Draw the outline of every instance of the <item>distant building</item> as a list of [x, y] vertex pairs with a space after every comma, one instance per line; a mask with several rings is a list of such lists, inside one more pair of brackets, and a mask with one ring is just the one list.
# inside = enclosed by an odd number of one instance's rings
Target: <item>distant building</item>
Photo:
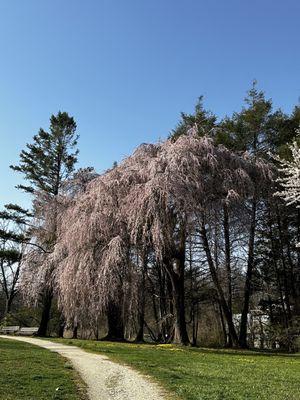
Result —
[[[268, 315], [261, 310], [257, 309], [249, 311], [248, 318], [247, 329], [248, 335], [248, 339], [250, 347], [259, 348], [271, 348], [273, 347], [270, 341], [269, 333], [270, 323], [270, 319]], [[239, 330], [241, 318], [241, 314], [233, 314], [233, 320], [235, 327]]]

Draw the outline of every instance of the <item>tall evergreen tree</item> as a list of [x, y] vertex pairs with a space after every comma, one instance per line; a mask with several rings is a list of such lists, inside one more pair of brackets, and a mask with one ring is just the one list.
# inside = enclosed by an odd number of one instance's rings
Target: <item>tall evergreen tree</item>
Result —
[[186, 135], [190, 128], [196, 129], [200, 137], [207, 135], [212, 135], [217, 123], [217, 119], [215, 115], [209, 111], [204, 108], [203, 101], [203, 96], [200, 96], [196, 104], [194, 113], [190, 114], [182, 112], [181, 115], [181, 119], [175, 128], [171, 131], [170, 138], [175, 140], [182, 135]]
[[[231, 143], [233, 150], [240, 151], [246, 151], [255, 156], [264, 156], [268, 149], [268, 139], [269, 135], [268, 128], [268, 123], [272, 108], [272, 104], [271, 100], [267, 100], [263, 92], [258, 90], [256, 86], [255, 80], [245, 100], [246, 105], [240, 113], [236, 113], [230, 118], [226, 118], [220, 125], [220, 131], [231, 139]], [[240, 346], [247, 347], [247, 325], [252, 289], [252, 284], [255, 261], [256, 232], [258, 223], [258, 210], [261, 205], [258, 199], [262, 189], [257, 183], [252, 199], [249, 199], [248, 210], [249, 219], [248, 242], [248, 253], [246, 263], [246, 270], [243, 301], [239, 337]]]
[[[18, 188], [34, 195], [34, 197], [39, 194], [39, 197], [46, 195], [45, 198], [50, 198], [54, 201], [59, 194], [64, 180], [68, 178], [73, 173], [78, 154], [77, 145], [78, 136], [76, 133], [76, 121], [65, 112], [58, 112], [58, 115], [52, 115], [50, 119], [50, 127], [48, 132], [41, 128], [38, 133], [33, 138], [33, 142], [26, 145], [26, 149], [21, 151], [19, 164], [11, 167], [15, 171], [20, 172], [28, 183], [27, 185], [19, 185]], [[45, 336], [47, 331], [53, 294], [52, 289], [46, 288], [42, 294], [42, 316], [38, 333], [41, 336]], [[51, 252], [56, 242], [56, 228], [43, 242], [38, 244], [47, 252]], [[40, 214], [40, 206], [37, 215], [34, 216], [39, 218], [39, 226], [43, 227], [43, 215]]]

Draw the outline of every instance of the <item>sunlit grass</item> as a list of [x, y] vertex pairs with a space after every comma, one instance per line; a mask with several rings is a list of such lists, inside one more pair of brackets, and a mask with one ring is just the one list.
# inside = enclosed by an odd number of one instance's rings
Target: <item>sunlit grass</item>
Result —
[[64, 359], [57, 354], [42, 348], [25, 343], [8, 339], [0, 339], [0, 366], [1, 370], [0, 377], [0, 400], [72, 400], [85, 399], [84, 390], [76, 372], [73, 369]]
[[171, 394], [171, 399], [179, 398], [189, 400], [258, 400], [300, 400], [300, 355], [269, 354], [246, 351], [221, 350], [190, 348], [168, 345], [146, 345], [123, 343], [115, 343], [86, 340], [69, 340], [65, 339], [61, 342], [79, 346], [87, 350], [104, 354], [116, 361], [127, 364], [152, 377], [163, 385]]

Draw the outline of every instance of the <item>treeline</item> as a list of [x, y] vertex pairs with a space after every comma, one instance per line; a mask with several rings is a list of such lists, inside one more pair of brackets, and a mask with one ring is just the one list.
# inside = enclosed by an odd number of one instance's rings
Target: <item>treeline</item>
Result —
[[91, 167], [76, 171], [77, 151], [76, 122], [64, 112], [51, 117], [49, 133], [41, 129], [21, 154], [19, 165], [12, 168], [22, 173], [29, 184], [19, 188], [30, 193], [33, 199], [32, 211], [10, 204], [1, 214], [1, 312], [3, 323], [40, 324], [39, 334], [43, 336], [50, 333], [62, 335], [64, 330], [70, 330], [74, 336], [104, 338], [114, 340], [150, 340], [154, 342], [244, 347], [257, 345], [257, 330], [260, 346], [296, 350], [299, 333], [300, 299], [300, 255], [296, 244], [300, 242], [300, 212], [294, 205], [288, 206], [275, 194], [279, 189], [277, 163], [273, 155], [290, 158], [289, 144], [296, 139], [300, 120], [300, 107], [296, 106], [290, 115], [272, 108], [272, 103], [253, 84], [241, 111], [219, 121], [215, 115], [205, 109], [201, 97], [192, 114], [182, 114], [179, 124], [164, 143], [140, 146], [130, 157], [99, 176]]

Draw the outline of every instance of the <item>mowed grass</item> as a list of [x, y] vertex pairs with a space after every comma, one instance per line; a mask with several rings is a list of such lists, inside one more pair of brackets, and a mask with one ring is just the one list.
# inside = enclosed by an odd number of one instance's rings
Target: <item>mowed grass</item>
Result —
[[76, 400], [85, 398], [84, 389], [79, 379], [77, 374], [64, 359], [57, 354], [42, 348], [13, 340], [7, 339], [0, 339], [0, 400]]
[[202, 400], [300, 400], [300, 356], [279, 354], [260, 353], [248, 351], [219, 350], [192, 348], [186, 348], [170, 345], [141, 345], [125, 343], [115, 343], [86, 340], [74, 340], [62, 339], [61, 342], [79, 346], [89, 351], [98, 352], [106, 355], [113, 360], [126, 364], [154, 378], [159, 382], [169, 391], [171, 399]]

